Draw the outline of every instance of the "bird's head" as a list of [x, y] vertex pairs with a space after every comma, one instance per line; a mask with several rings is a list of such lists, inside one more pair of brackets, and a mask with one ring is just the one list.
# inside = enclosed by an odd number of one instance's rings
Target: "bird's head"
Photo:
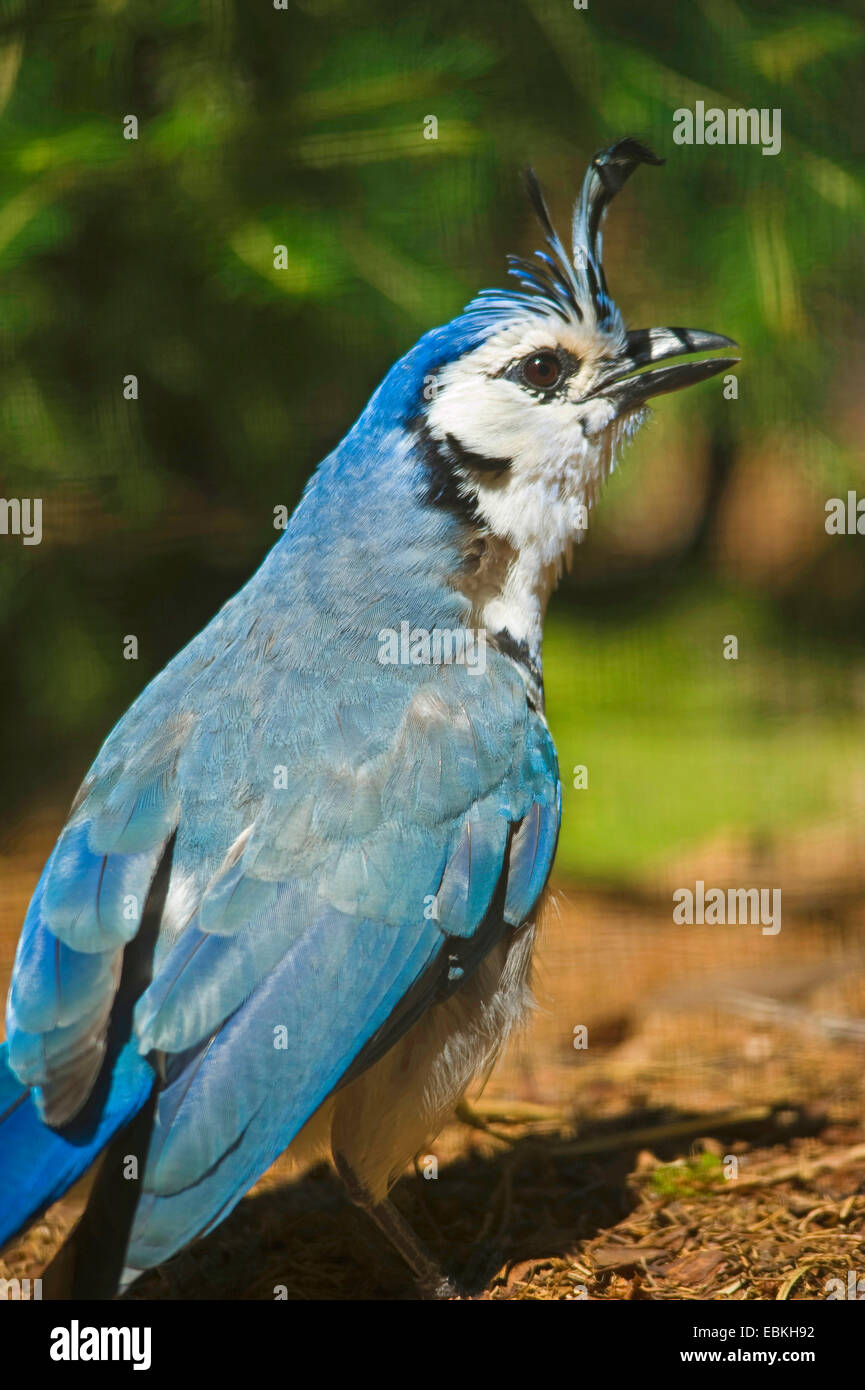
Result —
[[[570, 254], [556, 233], [535, 175], [528, 174], [529, 192], [547, 244], [533, 259], [509, 258], [520, 289], [482, 291], [453, 322], [427, 333], [392, 369], [332, 462], [340, 476], [324, 475], [342, 536], [346, 526], [345, 488], [353, 476], [363, 486], [367, 465], [375, 474], [376, 488], [364, 491], [362, 520], [357, 523], [363, 545], [381, 543], [391, 556], [401, 552], [394, 542], [395, 520], [417, 538], [426, 526], [429, 555], [441, 535], [434, 518], [447, 512], [460, 537], [461, 561], [445, 575], [449, 585], [468, 601], [475, 621], [491, 634], [505, 633], [510, 643], [539, 656], [544, 606], [574, 543], [583, 536], [589, 510], [622, 445], [646, 418], [649, 399], [705, 380], [738, 361], [729, 357], [694, 359], [694, 354], [736, 346], [725, 336], [699, 330], [663, 327], [628, 331], [608, 291], [602, 261], [602, 224], [608, 205], [640, 163], [663, 163], [640, 142], [628, 137], [593, 157], [574, 210]], [[418, 542], [405, 554], [411, 567], [420, 551]]]
[[[394, 371], [404, 386], [413, 377], [413, 396], [424, 382], [422, 405], [411, 421], [429, 479], [429, 498], [460, 512], [479, 543], [473, 549], [476, 574], [460, 587], [471, 589], [475, 614], [487, 625], [506, 627], [517, 642], [539, 645], [544, 604], [572, 545], [584, 532], [587, 513], [622, 446], [646, 418], [649, 399], [705, 380], [739, 360], [728, 356], [694, 360], [694, 354], [736, 346], [728, 337], [700, 330], [664, 327], [628, 331], [608, 291], [602, 261], [602, 225], [608, 205], [639, 164], [664, 162], [639, 142], [628, 137], [593, 157], [574, 210], [570, 255], [556, 233], [535, 176], [528, 174], [528, 190], [545, 235], [546, 247], [531, 260], [509, 257], [520, 290], [483, 290], [453, 323], [428, 335]], [[691, 357], [660, 368], [657, 363]]]
[[621, 140], [592, 159], [574, 210], [570, 256], [555, 231], [534, 173], [527, 175], [530, 197], [545, 233], [546, 247], [532, 261], [510, 256], [511, 273], [521, 282], [521, 291], [484, 291], [469, 305], [463, 319], [484, 319], [490, 330], [481, 342], [438, 369], [422, 420], [441, 471], [452, 474], [452, 485], [471, 505], [489, 531], [519, 546], [540, 543], [551, 558], [581, 534], [585, 513], [615, 461], [619, 446], [645, 419], [650, 398], [691, 385], [729, 368], [737, 359], [716, 357], [657, 367], [664, 360], [735, 346], [729, 338], [700, 330], [664, 327], [627, 331], [620, 312], [608, 293], [602, 260], [602, 223], [609, 203], [640, 163], [661, 164], [661, 160], [635, 139]]

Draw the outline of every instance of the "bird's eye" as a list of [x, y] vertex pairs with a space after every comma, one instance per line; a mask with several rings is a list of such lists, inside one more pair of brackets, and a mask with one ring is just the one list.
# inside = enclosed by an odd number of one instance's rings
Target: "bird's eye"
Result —
[[524, 383], [533, 389], [543, 391], [552, 391], [560, 382], [563, 375], [562, 365], [557, 355], [551, 351], [535, 352], [525, 359], [521, 367], [521, 373]]

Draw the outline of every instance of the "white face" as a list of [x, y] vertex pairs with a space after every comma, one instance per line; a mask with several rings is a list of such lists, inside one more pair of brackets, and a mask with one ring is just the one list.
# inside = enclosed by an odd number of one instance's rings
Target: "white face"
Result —
[[[624, 346], [624, 337], [601, 335], [594, 325], [583, 330], [552, 315], [528, 314], [512, 321], [480, 347], [439, 371], [435, 395], [426, 412], [427, 427], [438, 442], [456, 443], [462, 451], [509, 463], [499, 469], [458, 465], [461, 491], [471, 496], [488, 531], [537, 567], [560, 566], [571, 545], [584, 534], [586, 513], [615, 460], [617, 445], [642, 421], [643, 411], [618, 420], [613, 402], [601, 396], [583, 400], [601, 378], [608, 376]], [[545, 369], [551, 375], [550, 385], [544, 382]], [[537, 370], [526, 366], [538, 358]]]
[[735, 358], [713, 358], [654, 369], [655, 363], [735, 345], [722, 335], [681, 328], [654, 328], [627, 333], [620, 314], [608, 297], [601, 262], [600, 226], [607, 206], [639, 164], [662, 162], [640, 143], [628, 137], [598, 153], [591, 161], [574, 214], [572, 258], [556, 233], [534, 174], [527, 179], [532, 202], [545, 234], [546, 249], [529, 261], [512, 257], [511, 270], [523, 288], [517, 297], [483, 290], [468, 310], [514, 311], [482, 345], [438, 370], [434, 397], [425, 409], [423, 427], [432, 440], [435, 483], [445, 474], [449, 496], [466, 498], [465, 519], [480, 523], [467, 529], [465, 561], [452, 581], [471, 606], [474, 618], [493, 638], [507, 633], [526, 668], [539, 670], [543, 617], [547, 599], [575, 542], [585, 533], [591, 505], [616, 461], [618, 450], [646, 418], [645, 400], [705, 380], [737, 362]]

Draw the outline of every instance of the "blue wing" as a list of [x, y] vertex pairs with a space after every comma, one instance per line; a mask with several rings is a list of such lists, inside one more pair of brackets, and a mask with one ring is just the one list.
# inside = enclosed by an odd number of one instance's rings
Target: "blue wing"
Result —
[[262, 804], [257, 818], [207, 885], [194, 916], [171, 949], [135, 1012], [140, 1047], [165, 1054], [165, 1078], [128, 1260], [135, 1267], [150, 1267], [223, 1218], [345, 1076], [385, 1052], [434, 998], [458, 984], [502, 934], [527, 919], [549, 874], [560, 817], [555, 756], [546, 727], [528, 708], [521, 679], [504, 660], [482, 688], [462, 671], [447, 667], [386, 708], [360, 689], [322, 718], [314, 767], [298, 766], [297, 777]]

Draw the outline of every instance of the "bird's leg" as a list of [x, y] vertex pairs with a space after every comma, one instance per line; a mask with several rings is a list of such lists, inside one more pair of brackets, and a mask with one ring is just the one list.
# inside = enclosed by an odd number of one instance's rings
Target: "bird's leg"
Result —
[[461, 1123], [472, 1129], [477, 1130], [503, 1143], [513, 1146], [516, 1142], [514, 1137], [492, 1127], [488, 1120], [479, 1109], [463, 1097], [454, 1108], [454, 1118]]
[[489, 1125], [486, 1119], [482, 1117], [478, 1110], [464, 1097], [459, 1100], [454, 1108], [454, 1117], [460, 1122], [474, 1129], [489, 1132]]
[[442, 1299], [458, 1296], [459, 1290], [424, 1248], [409, 1225], [388, 1198], [376, 1203], [356, 1176], [342, 1155], [335, 1152], [334, 1161], [338, 1172], [352, 1202], [364, 1210], [378, 1226], [414, 1274], [423, 1292], [430, 1297]]

